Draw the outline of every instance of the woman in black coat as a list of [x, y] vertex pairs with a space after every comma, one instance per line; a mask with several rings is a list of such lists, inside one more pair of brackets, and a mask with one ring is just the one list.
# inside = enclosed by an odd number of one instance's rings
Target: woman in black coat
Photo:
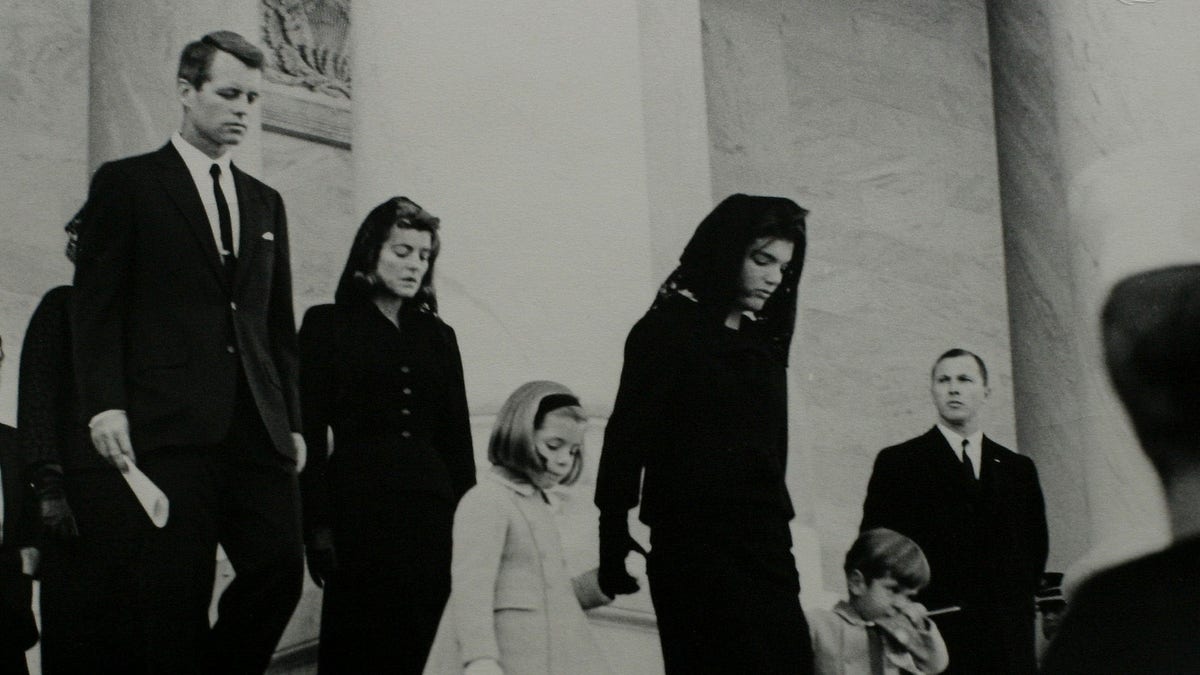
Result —
[[[141, 645], [133, 638], [143, 632], [134, 604], [137, 598], [137, 575], [131, 572], [139, 560], [144, 536], [153, 528], [120, 474], [94, 450], [79, 412], [71, 353], [70, 311], [73, 287], [60, 285], [48, 291], [35, 310], [27, 327], [21, 355], [17, 413], [18, 435], [27, 474], [35, 493], [40, 524], [35, 541], [41, 552], [40, 567], [41, 668], [44, 674], [99, 672], [133, 672], [144, 668]], [[86, 205], [68, 224], [67, 258], [75, 262], [78, 229], [87, 219]]]
[[649, 311], [630, 331], [617, 398], [606, 429], [595, 498], [600, 510], [600, 585], [607, 595], [637, 591], [637, 583], [623, 568], [627, 552], [641, 549], [629, 535], [627, 513], [640, 498], [640, 519], [652, 528], [647, 568], [667, 673], [811, 673], [811, 644], [798, 598], [799, 588], [788, 524], [794, 514], [784, 477], [787, 454], [786, 364], [795, 319], [797, 290], [805, 249], [805, 210], [788, 199], [736, 194], [724, 200], [702, 221]]
[[332, 305], [315, 306], [306, 313], [300, 332], [302, 416], [310, 460], [301, 477], [309, 571], [324, 591], [318, 667], [322, 673], [421, 672], [449, 592], [452, 520], [457, 501], [476, 481], [462, 366], [454, 331], [438, 317], [432, 280], [439, 244], [437, 219], [408, 199], [399, 196], [382, 203], [369, 214], [358, 231]]

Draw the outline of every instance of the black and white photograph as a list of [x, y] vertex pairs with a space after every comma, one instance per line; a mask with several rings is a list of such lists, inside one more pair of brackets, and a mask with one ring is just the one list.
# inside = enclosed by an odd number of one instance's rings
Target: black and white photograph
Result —
[[0, 1], [0, 674], [26, 675], [637, 675], [1168, 674], [1200, 672], [1200, 42], [1200, 5], [1179, 0], [6, 0]]

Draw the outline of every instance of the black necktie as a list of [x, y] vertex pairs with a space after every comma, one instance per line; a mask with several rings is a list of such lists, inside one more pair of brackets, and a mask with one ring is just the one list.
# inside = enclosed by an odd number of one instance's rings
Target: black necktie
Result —
[[962, 462], [965, 476], [969, 478], [972, 482], [976, 480], [976, 476], [974, 471], [973, 464], [967, 452], [969, 446], [969, 442], [967, 439], [963, 439], [962, 444]]
[[230, 271], [235, 263], [232, 228], [232, 221], [229, 208], [219, 181], [221, 170], [220, 165], [213, 163], [209, 172], [213, 180], [213, 187], [218, 213], [222, 255], [222, 261]]

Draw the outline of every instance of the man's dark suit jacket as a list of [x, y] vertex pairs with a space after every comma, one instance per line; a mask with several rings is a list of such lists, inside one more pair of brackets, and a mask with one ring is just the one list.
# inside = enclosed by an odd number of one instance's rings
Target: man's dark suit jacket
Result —
[[960, 460], [936, 425], [926, 434], [881, 451], [877, 457], [865, 500], [862, 530], [884, 526], [910, 537], [924, 550], [931, 568], [931, 584], [917, 596], [929, 609], [959, 605], [965, 611], [937, 618], [950, 651], [950, 673], [1031, 673], [1034, 669], [1033, 597], [1047, 557], [1048, 539], [1043, 497], [1033, 461], [983, 437], [979, 481], [967, 480]]
[[37, 642], [38, 633], [31, 607], [31, 579], [22, 573], [20, 547], [26, 544], [26, 535], [31, 532], [33, 509], [25, 483], [21, 456], [18, 447], [16, 430], [0, 423], [0, 476], [3, 482], [3, 504], [4, 510], [3, 541], [0, 545], [0, 669], [19, 655], [23, 661], [23, 652]]
[[103, 164], [94, 176], [89, 197], [89, 215], [80, 233], [72, 327], [81, 412], [84, 421], [109, 408], [127, 410], [135, 453], [166, 446], [215, 444], [225, 438], [233, 417], [239, 371], [243, 371], [251, 394], [277, 451], [293, 459], [295, 452], [290, 434], [301, 430], [296, 353], [286, 218], [280, 194], [234, 166], [232, 170], [240, 212], [240, 244], [237, 251], [236, 274], [230, 281], [223, 268], [199, 193], [179, 153], [169, 143], [156, 152]]

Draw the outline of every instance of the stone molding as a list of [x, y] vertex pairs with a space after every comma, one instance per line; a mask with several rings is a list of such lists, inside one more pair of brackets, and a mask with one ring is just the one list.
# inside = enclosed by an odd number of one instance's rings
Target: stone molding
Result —
[[264, 100], [263, 121], [264, 129], [346, 149], [350, 148], [352, 132], [351, 98], [352, 90], [350, 36], [350, 0], [260, 0], [262, 37], [266, 47], [267, 62], [264, 71], [269, 96]]

